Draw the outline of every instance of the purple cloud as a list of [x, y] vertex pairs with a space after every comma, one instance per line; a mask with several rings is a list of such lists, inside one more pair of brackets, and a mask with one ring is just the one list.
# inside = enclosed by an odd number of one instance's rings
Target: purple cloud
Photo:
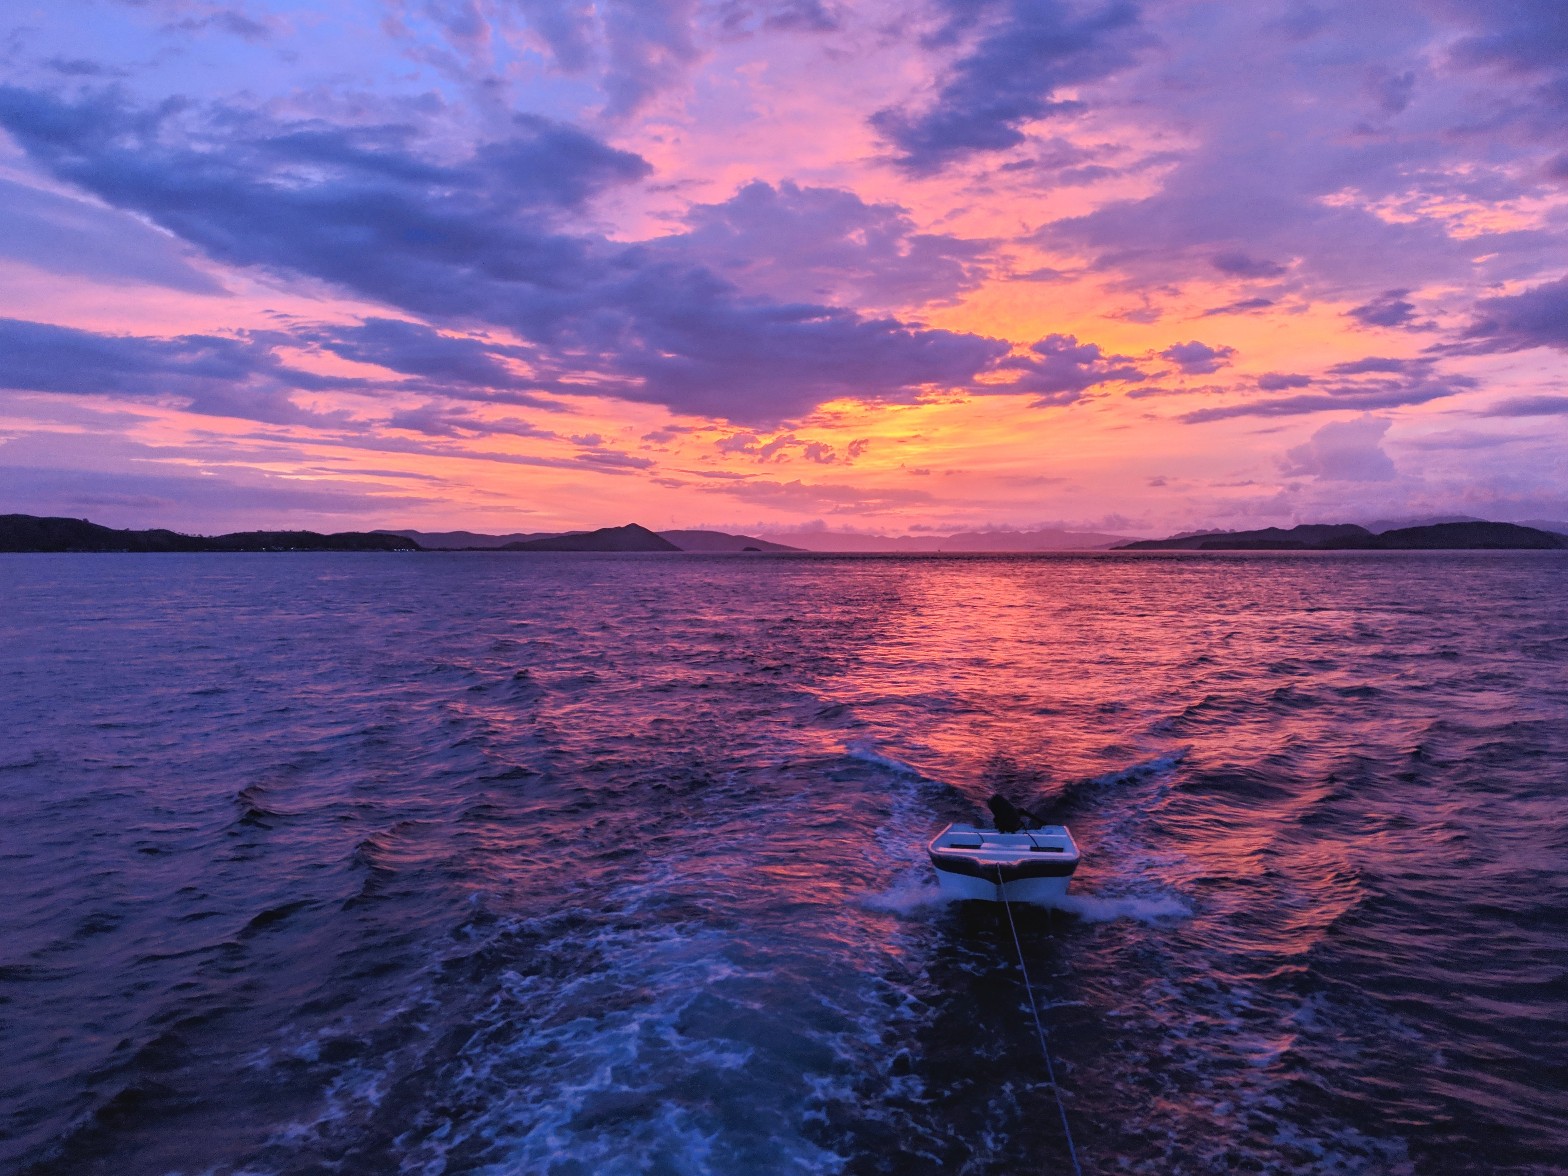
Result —
[[1410, 104], [1417, 80], [1416, 74], [1412, 69], [1397, 74], [1378, 70], [1369, 79], [1368, 88], [1379, 109], [1386, 115], [1396, 115], [1404, 112]]
[[1098, 345], [1079, 342], [1073, 335], [1052, 334], [1033, 344], [1027, 357], [1011, 357], [1000, 364], [1001, 368], [1023, 371], [1023, 375], [1017, 382], [997, 387], [1000, 391], [1037, 393], [1040, 397], [1034, 403], [1039, 406], [1061, 405], [1074, 401], [1088, 388], [1102, 383], [1134, 381], [1146, 378], [1146, 374], [1137, 368], [1131, 356], [1106, 355]]
[[1202, 317], [1211, 317], [1223, 315], [1253, 313], [1273, 307], [1275, 304], [1274, 300], [1262, 297], [1241, 300], [1221, 306], [1207, 309], [1203, 312]]
[[1568, 396], [1543, 394], [1543, 395], [1507, 398], [1491, 406], [1486, 410], [1485, 415], [1504, 417], [1523, 417], [1568, 415]]
[[1470, 377], [1454, 375], [1440, 376], [1427, 367], [1415, 366], [1410, 371], [1367, 380], [1348, 380], [1323, 386], [1320, 390], [1284, 397], [1272, 397], [1201, 409], [1184, 414], [1179, 419], [1186, 423], [1198, 423], [1249, 416], [1280, 417], [1340, 410], [1372, 411], [1421, 404], [1471, 390], [1478, 386], [1478, 381]]
[[1557, 0], [1501, 0], [1495, 3], [1476, 5], [1462, 3], [1458, 0], [1443, 0], [1439, 7], [1469, 22], [1473, 32], [1453, 45], [1453, 57], [1464, 64], [1498, 67], [1510, 73], [1556, 75], [1568, 70], [1568, 10]]
[[384, 422], [386, 427], [418, 433], [431, 437], [471, 438], [493, 435], [504, 435], [553, 440], [559, 435], [516, 419], [480, 419], [471, 409], [447, 403], [431, 402], [414, 408], [395, 412]]
[[1430, 371], [1433, 361], [1427, 358], [1396, 358], [1376, 356], [1370, 356], [1359, 360], [1342, 362], [1331, 366], [1328, 371], [1336, 375], [1349, 376], [1373, 373], [1393, 373], [1398, 374]]
[[1309, 386], [1313, 382], [1312, 377], [1303, 374], [1287, 373], [1267, 373], [1258, 377], [1257, 384], [1260, 389], [1266, 391], [1278, 391]]
[[835, 31], [840, 23], [822, 0], [721, 0], [706, 4], [691, 0], [466, 0], [462, 3], [424, 0], [419, 9], [461, 50], [471, 53], [508, 27], [517, 15], [537, 46], [556, 68], [568, 74], [595, 74], [606, 99], [604, 114], [615, 119], [635, 114], [659, 93], [683, 82], [705, 55], [705, 32], [732, 38], [763, 32], [820, 34]]
[[225, 336], [196, 335], [162, 338], [102, 334], [55, 325], [14, 319], [0, 319], [0, 387], [23, 391], [116, 396], [149, 402], [182, 397], [192, 412], [283, 424], [324, 423], [341, 419], [339, 414], [318, 415], [293, 404], [290, 392], [362, 388], [362, 381], [313, 374], [284, 364], [268, 342]]
[[1422, 329], [1414, 317], [1415, 305], [1404, 298], [1410, 291], [1402, 288], [1388, 290], [1368, 302], [1350, 309], [1346, 315], [1365, 327]]
[[848, 190], [753, 181], [724, 203], [696, 205], [687, 215], [688, 232], [654, 243], [663, 252], [705, 265], [748, 291], [786, 300], [886, 308], [950, 302], [985, 279], [990, 242], [919, 232], [907, 210], [893, 204], [868, 204]]
[[669, 258], [656, 247], [627, 247], [560, 227], [597, 192], [643, 178], [649, 167], [640, 157], [608, 147], [575, 128], [519, 115], [503, 139], [480, 144], [467, 159], [440, 162], [422, 152], [413, 127], [278, 123], [246, 110], [136, 110], [105, 93], [74, 102], [12, 87], [0, 89], [0, 122], [43, 167], [119, 206], [138, 212], [226, 262], [310, 276], [432, 322], [482, 322], [514, 332], [529, 344], [524, 354], [541, 387], [588, 368], [604, 374], [595, 391], [754, 424], [788, 420], [836, 397], [910, 401], [933, 389], [967, 386], [1009, 351], [1005, 341], [924, 328], [828, 306], [746, 297], [710, 270]]
[[1287, 271], [1286, 267], [1270, 260], [1257, 258], [1243, 251], [1237, 250], [1228, 250], [1214, 254], [1210, 260], [1215, 269], [1228, 276], [1253, 279], [1278, 277], [1284, 275]]
[[[526, 354], [523, 349], [504, 347], [480, 339], [444, 334], [425, 325], [405, 320], [373, 317], [354, 327], [340, 326], [309, 328], [294, 332], [293, 339], [315, 343], [323, 349], [350, 361], [375, 365], [429, 381], [430, 386], [448, 390], [458, 385], [495, 393], [504, 390], [521, 391], [539, 386], [538, 382], [521, 376], [502, 362], [502, 357]], [[524, 398], [539, 407], [554, 407], [547, 403]]]
[[[1042, 225], [1033, 239], [1052, 249], [1090, 255], [1094, 267], [1144, 286], [1224, 275], [1245, 280], [1289, 280], [1292, 293], [1366, 303], [1388, 287], [1419, 288], [1431, 282], [1470, 280], [1478, 255], [1491, 270], [1536, 265], [1551, 234], [1527, 230], [1488, 231], [1480, 224], [1459, 231], [1448, 215], [1388, 216], [1416, 193], [1462, 206], [1519, 198], [1533, 185], [1526, 173], [1478, 162], [1481, 130], [1521, 96], [1519, 84], [1494, 86], [1484, 101], [1451, 78], [1434, 79], [1434, 51], [1453, 37], [1459, 4], [1427, 19], [1380, 8], [1355, 15], [1330, 7], [1296, 8], [1291, 16], [1256, 19], [1250, 10], [1207, 7], [1202, 36], [1195, 36], [1191, 6], [1150, 7], [1144, 21], [1163, 48], [1161, 69], [1136, 69], [1086, 88], [1085, 102], [1163, 103], [1178, 114], [1188, 144], [1168, 154], [1152, 192]], [[1394, 135], [1379, 126], [1418, 94], [1423, 118]]]
[[897, 163], [908, 172], [927, 175], [976, 153], [1009, 149], [1024, 142], [1023, 123], [1079, 110], [1081, 103], [1057, 97], [1060, 89], [1104, 78], [1132, 62], [1134, 49], [1142, 43], [1137, 5], [1124, 0], [1095, 5], [1058, 0], [938, 0], [946, 21], [928, 43], [933, 48], [967, 45], [929, 100], [921, 108], [886, 108], [871, 116], [871, 124], [898, 152]]
[[1190, 341], [1173, 345], [1159, 353], [1160, 357], [1176, 364], [1183, 374], [1191, 375], [1210, 374], [1229, 364], [1236, 351], [1233, 347], [1222, 345], [1216, 348], [1197, 341]]
[[819, 0], [723, 0], [714, 7], [718, 26], [726, 35], [733, 36], [759, 29], [792, 32], [827, 33], [839, 30], [842, 22], [832, 7]]
[[1568, 277], [1527, 289], [1518, 294], [1484, 299], [1477, 303], [1474, 322], [1464, 331], [1462, 349], [1474, 351], [1513, 351], [1539, 347], [1568, 348]]
[[6, 228], [0, 235], [0, 255], [56, 273], [68, 273], [115, 285], [147, 284], [198, 294], [220, 294], [224, 287], [189, 262], [175, 242], [135, 218], [118, 211], [0, 178], [0, 207], [5, 208]]

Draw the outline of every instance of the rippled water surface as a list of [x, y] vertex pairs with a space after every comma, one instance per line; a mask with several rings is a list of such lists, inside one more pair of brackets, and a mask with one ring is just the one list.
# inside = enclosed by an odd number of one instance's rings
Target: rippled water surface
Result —
[[1085, 855], [1066, 911], [1019, 910], [1019, 932], [1047, 1023], [1067, 1114], [1085, 1172], [1558, 1172], [1568, 1148], [1568, 560], [1551, 554], [860, 559], [436, 555], [3, 556], [0, 572], [0, 1171], [27, 1173], [963, 1173], [1062, 1171], [1068, 1156], [1002, 911], [937, 900], [923, 842], [999, 789], [1071, 824]]

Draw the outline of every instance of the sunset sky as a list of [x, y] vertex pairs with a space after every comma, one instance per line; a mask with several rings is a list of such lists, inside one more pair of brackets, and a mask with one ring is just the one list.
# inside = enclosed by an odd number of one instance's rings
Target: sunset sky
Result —
[[1147, 536], [1183, 529], [1464, 514], [1515, 521], [1568, 519], [1568, 4], [1560, 0], [925, 0], [95, 0], [12, 0], [0, 31], [0, 509], [205, 532], [257, 527], [548, 530], [636, 522], [785, 534], [811, 528], [899, 533], [1060, 526]]

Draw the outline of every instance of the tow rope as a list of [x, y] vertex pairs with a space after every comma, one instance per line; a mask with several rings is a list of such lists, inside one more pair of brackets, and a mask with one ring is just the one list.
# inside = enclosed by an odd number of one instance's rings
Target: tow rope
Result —
[[1054, 1065], [1046, 1034], [1039, 1012], [1010, 904], [1006, 894], [1001, 865], [997, 864], [998, 892], [1004, 905], [1028, 999], [1041, 1050], [1045, 1060], [1049, 1080], [1058, 1111], [1075, 1176], [1083, 1176], [1062, 1098], [1061, 1091], [1054, 1072]]

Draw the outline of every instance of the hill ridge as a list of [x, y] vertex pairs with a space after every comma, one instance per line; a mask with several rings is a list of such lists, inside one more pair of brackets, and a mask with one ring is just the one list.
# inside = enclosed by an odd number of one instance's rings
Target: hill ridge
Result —
[[1302, 524], [1286, 530], [1273, 527], [1247, 531], [1190, 534], [1124, 544], [1114, 549], [1122, 551], [1186, 550], [1197, 551], [1299, 550], [1304, 551], [1369, 550], [1545, 550], [1568, 549], [1568, 536], [1516, 524], [1477, 520], [1434, 524], [1393, 529], [1376, 534], [1356, 524]]

